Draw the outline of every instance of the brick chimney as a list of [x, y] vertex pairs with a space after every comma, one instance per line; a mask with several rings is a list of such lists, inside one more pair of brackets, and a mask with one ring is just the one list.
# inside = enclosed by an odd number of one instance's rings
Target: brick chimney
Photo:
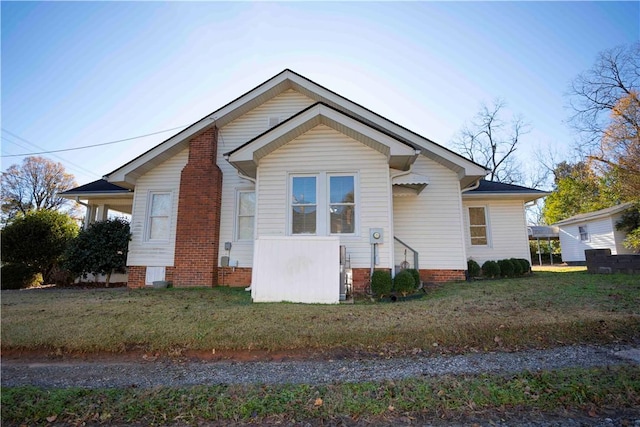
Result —
[[218, 130], [215, 126], [194, 137], [189, 142], [189, 159], [181, 174], [179, 197], [173, 280], [175, 286], [217, 286], [217, 276], [222, 184], [222, 172], [216, 163]]

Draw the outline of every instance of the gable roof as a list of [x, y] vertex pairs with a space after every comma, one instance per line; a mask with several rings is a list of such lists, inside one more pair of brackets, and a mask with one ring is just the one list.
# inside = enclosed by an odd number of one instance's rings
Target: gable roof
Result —
[[279, 124], [271, 128], [242, 145], [223, 155], [231, 164], [243, 174], [255, 178], [257, 168], [259, 160], [274, 151], [281, 146], [321, 124], [328, 126], [358, 141], [383, 154], [387, 157], [390, 167], [401, 170], [407, 170], [419, 155], [420, 149], [415, 145], [398, 138], [392, 134], [383, 131], [326, 104], [318, 102], [312, 105]]
[[591, 212], [576, 215], [555, 223], [552, 225], [559, 226], [569, 225], [575, 223], [591, 221], [604, 218], [624, 211], [628, 209], [633, 206], [633, 202], [622, 203], [622, 204], [607, 208]]
[[212, 126], [222, 127], [251, 110], [287, 90], [292, 89], [314, 100], [367, 124], [371, 128], [392, 135], [396, 139], [408, 145], [415, 146], [426, 156], [456, 172], [463, 187], [469, 185], [488, 172], [485, 168], [458, 154], [381, 116], [354, 102], [286, 68], [285, 70], [215, 111], [209, 114], [185, 129], [105, 176], [108, 181], [129, 187], [134, 186], [137, 178], [157, 165], [171, 157], [188, 146], [188, 141], [194, 136]]
[[535, 200], [546, 196], [551, 193], [518, 185], [497, 182], [481, 179], [477, 188], [475, 188], [468, 190], [463, 190], [463, 198], [486, 198], [494, 196], [498, 196], [502, 198], [522, 199], [526, 202]]

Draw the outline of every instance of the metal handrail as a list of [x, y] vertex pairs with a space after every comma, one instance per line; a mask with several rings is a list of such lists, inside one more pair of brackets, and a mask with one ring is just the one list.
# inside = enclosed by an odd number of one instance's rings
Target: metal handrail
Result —
[[414, 249], [404, 242], [395, 236], [394, 235], [394, 240], [395, 240], [413, 252], [414, 256], [414, 269], [419, 270], [418, 261], [419, 257], [419, 253]]

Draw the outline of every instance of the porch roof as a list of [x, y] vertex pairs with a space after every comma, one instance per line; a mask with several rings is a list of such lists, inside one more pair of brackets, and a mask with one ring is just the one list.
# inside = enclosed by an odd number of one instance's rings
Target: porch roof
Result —
[[521, 199], [526, 202], [533, 201], [551, 194], [550, 192], [530, 188], [517, 185], [490, 181], [481, 179], [477, 188], [463, 191], [462, 195], [463, 199], [474, 198], [485, 198], [498, 197], [502, 198]]

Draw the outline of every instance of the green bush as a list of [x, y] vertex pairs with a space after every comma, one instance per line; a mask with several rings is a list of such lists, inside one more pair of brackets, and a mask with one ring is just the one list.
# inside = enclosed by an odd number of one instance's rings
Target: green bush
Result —
[[42, 274], [44, 280], [48, 282], [50, 273], [61, 262], [63, 254], [71, 241], [78, 234], [78, 226], [72, 218], [66, 214], [57, 211], [45, 210], [37, 210], [12, 220], [1, 232], [1, 245], [2, 259], [3, 263], [22, 264]]
[[504, 277], [514, 277], [515, 268], [511, 260], [508, 259], [498, 260], [498, 264], [500, 268], [501, 276]]
[[513, 275], [516, 277], [522, 276], [524, 272], [524, 269], [522, 264], [519, 259], [511, 258], [510, 260], [514, 268], [513, 271], [514, 269]]
[[414, 276], [407, 270], [402, 270], [395, 276], [394, 281], [394, 290], [402, 295], [406, 295], [412, 293], [417, 289], [417, 285]]
[[523, 275], [528, 274], [529, 274], [531, 270], [531, 266], [528, 260], [526, 259], [517, 259], [517, 261], [521, 264], [522, 272]]
[[377, 270], [373, 272], [371, 280], [371, 288], [373, 293], [378, 296], [388, 295], [391, 293], [392, 285], [392, 280], [390, 272], [385, 270]]
[[484, 276], [491, 278], [500, 277], [501, 272], [500, 267], [497, 262], [493, 261], [486, 261], [482, 266], [482, 271]]
[[479, 264], [475, 261], [471, 259], [469, 259], [467, 263], [469, 277], [471, 277], [471, 278], [480, 276], [481, 272], [481, 268]]
[[7, 264], [1, 267], [0, 272], [1, 277], [0, 284], [0, 289], [4, 290], [13, 289], [19, 289], [26, 288], [30, 286], [40, 285], [42, 282], [42, 276], [32, 268], [23, 264]]
[[421, 281], [419, 271], [416, 269], [409, 269], [405, 270], [408, 271], [413, 277], [416, 284], [416, 288], [418, 288], [420, 285]]

